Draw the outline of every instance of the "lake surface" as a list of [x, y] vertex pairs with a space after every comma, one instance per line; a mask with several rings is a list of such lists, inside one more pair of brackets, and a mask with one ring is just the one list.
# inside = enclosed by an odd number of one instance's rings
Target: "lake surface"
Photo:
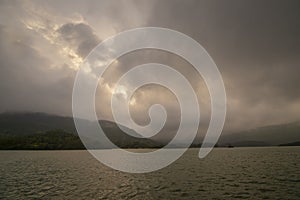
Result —
[[130, 174], [112, 170], [93, 158], [87, 151], [0, 151], [0, 199], [128, 199], [300, 199], [300, 147], [268, 147], [264, 148], [216, 148], [205, 158], [200, 160], [197, 156], [199, 149], [190, 149], [178, 161], [163, 169], [155, 172], [144, 174]]

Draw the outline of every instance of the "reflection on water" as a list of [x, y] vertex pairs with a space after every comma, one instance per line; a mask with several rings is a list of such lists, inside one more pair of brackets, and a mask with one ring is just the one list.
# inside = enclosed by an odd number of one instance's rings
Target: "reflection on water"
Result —
[[0, 176], [0, 198], [11, 199], [37, 198], [54, 199], [157, 199], [272, 199], [300, 199], [300, 147], [276, 147], [272, 148], [237, 148], [229, 149], [217, 148], [203, 160], [198, 159], [198, 149], [191, 149], [181, 158], [170, 166], [159, 171], [146, 174], [131, 174], [115, 171], [98, 162], [86, 151], [0, 151], [0, 158], [1, 171]]

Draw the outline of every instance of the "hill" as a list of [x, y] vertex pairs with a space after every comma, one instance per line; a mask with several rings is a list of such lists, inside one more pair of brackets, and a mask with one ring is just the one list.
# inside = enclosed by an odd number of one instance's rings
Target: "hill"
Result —
[[[73, 119], [72, 117], [65, 117], [40, 113], [2, 113], [0, 116], [0, 149], [75, 149], [79, 149], [83, 148], [81, 142], [77, 134]], [[300, 141], [300, 122], [295, 122], [291, 123], [261, 127], [255, 129], [228, 134], [221, 135], [217, 146], [234, 146], [238, 147], [291, 145], [296, 145], [292, 142]], [[89, 138], [95, 138], [91, 127], [95, 126], [99, 122], [107, 137], [116, 145], [123, 148], [155, 148], [163, 146], [163, 143], [146, 138], [138, 138], [142, 136], [132, 130], [122, 125], [122, 129], [132, 134], [130, 135], [123, 132], [116, 123], [109, 121], [101, 120], [97, 122], [91, 122], [83, 119], [81, 122], [86, 127], [85, 131], [86, 133], [85, 142], [89, 143], [89, 148], [97, 148], [101, 145], [101, 148], [112, 148], [110, 144], [105, 144], [101, 138], [97, 141], [86, 139]], [[200, 147], [201, 143], [198, 140], [197, 144], [192, 144], [192, 147]], [[10, 147], [5, 144], [12, 144]], [[60, 140], [58, 137], [64, 138]], [[27, 141], [27, 143], [21, 141]]]
[[[0, 149], [72, 149], [77, 148], [82, 149], [82, 145], [80, 139], [77, 134], [73, 118], [46, 114], [42, 113], [4, 113], [0, 115]], [[136, 138], [141, 136], [134, 131], [124, 126], [122, 128], [129, 132], [136, 137], [131, 136], [123, 132], [116, 123], [109, 121], [102, 120], [98, 121], [109, 139], [116, 145], [122, 148], [141, 148], [160, 147], [159, 143], [147, 138]], [[89, 148], [98, 148], [99, 146], [103, 147], [110, 148], [107, 144], [93, 142], [93, 146], [89, 144]], [[88, 127], [98, 122], [92, 122], [85, 120], [81, 121]], [[43, 143], [32, 147], [40, 141]], [[51, 148], [45, 143], [52, 144]], [[74, 142], [72, 147], [71, 143], [67, 140]], [[5, 144], [13, 144], [10, 146]], [[87, 137], [90, 135], [87, 132]], [[63, 138], [61, 140], [57, 137]]]

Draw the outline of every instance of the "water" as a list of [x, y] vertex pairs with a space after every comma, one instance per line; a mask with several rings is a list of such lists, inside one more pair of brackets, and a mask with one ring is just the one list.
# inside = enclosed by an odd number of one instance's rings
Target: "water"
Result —
[[131, 174], [115, 171], [101, 164], [86, 151], [0, 151], [0, 164], [1, 168], [0, 179], [0, 199], [121, 199], [300, 199], [300, 147], [274, 147], [270, 148], [217, 148], [203, 160], [197, 158], [198, 149], [191, 149], [180, 159], [170, 166], [159, 171], [146, 174]]

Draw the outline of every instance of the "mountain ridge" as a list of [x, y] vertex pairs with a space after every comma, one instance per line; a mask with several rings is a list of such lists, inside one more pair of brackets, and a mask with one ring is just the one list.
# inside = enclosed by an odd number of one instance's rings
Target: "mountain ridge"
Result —
[[[14, 135], [31, 135], [49, 132], [49, 131], [58, 130], [76, 135], [77, 133], [74, 122], [73, 117], [55, 115], [39, 112], [35, 113], [29, 112], [23, 112], [19, 113], [13, 112], [0, 113], [0, 134], [5, 135], [9, 134]], [[289, 144], [295, 142], [300, 141], [300, 121], [295, 121], [290, 123], [264, 126], [249, 130], [242, 131], [229, 134], [222, 134], [217, 145], [220, 146], [235, 146], [239, 147], [250, 146], [277, 146], [283, 144]], [[93, 123], [100, 123], [101, 126], [109, 139], [118, 146], [126, 148], [135, 147], [145, 148], [160, 147], [166, 144], [150, 138], [140, 138], [140, 135], [133, 130], [125, 126], [119, 125], [114, 122], [106, 120], [100, 120], [96, 122], [80, 119], [82, 122], [86, 123], [88, 128], [91, 125], [96, 125]], [[200, 141], [194, 143], [190, 146], [197, 147], [202, 146]], [[119, 126], [124, 130], [132, 134], [128, 135], [121, 130]], [[38, 137], [43, 135], [34, 135]], [[101, 144], [100, 146], [105, 146], [105, 144]]]

